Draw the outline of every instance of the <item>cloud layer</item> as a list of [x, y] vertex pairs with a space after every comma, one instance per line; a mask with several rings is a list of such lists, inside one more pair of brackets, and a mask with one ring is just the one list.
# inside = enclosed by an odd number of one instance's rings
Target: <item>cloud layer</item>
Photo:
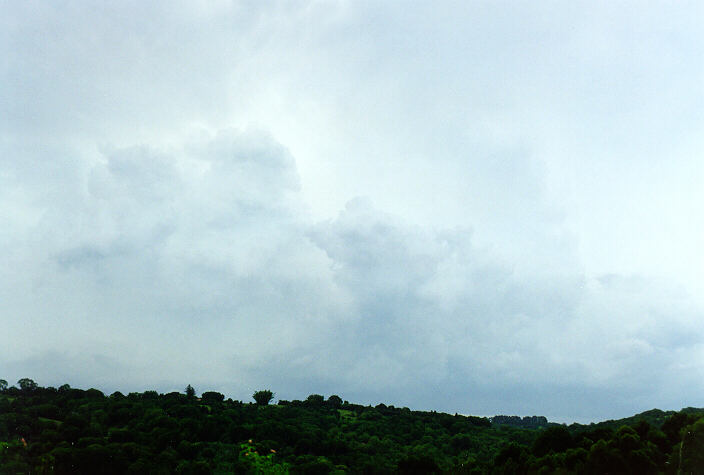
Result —
[[651, 408], [695, 405], [702, 396], [702, 260], [701, 177], [701, 80], [699, 7], [640, 6], [636, 16], [627, 5], [580, 5], [541, 7], [511, 3], [446, 3], [434, 6], [312, 1], [265, 5], [258, 2], [160, 3], [99, 6], [29, 2], [6, 7], [0, 25], [0, 177], [0, 318], [5, 328], [0, 354], [0, 377], [125, 390], [181, 390], [187, 383], [247, 400], [253, 390], [268, 387], [287, 399], [334, 392], [350, 400], [478, 414], [542, 414], [562, 420], [616, 417]]
[[[626, 400], [648, 393], [648, 401], [672, 405], [671, 391], [701, 389], [696, 364], [681, 357], [700, 353], [700, 334], [691, 323], [701, 316], [685, 294], [650, 281], [613, 275], [592, 279], [568, 265], [536, 272], [520, 268], [473, 244], [471, 229], [442, 229], [413, 225], [377, 209], [368, 199], [352, 199], [333, 220], [315, 221], [302, 200], [295, 162], [288, 151], [265, 133], [228, 129], [162, 151], [145, 145], [103, 150], [99, 159], [45, 181], [40, 188], [5, 182], [3, 201], [24, 210], [25, 227], [18, 224], [4, 237], [3, 248], [8, 249], [2, 281], [8, 332], [2, 356], [12, 376], [30, 375], [53, 385], [65, 380], [87, 385], [177, 388], [189, 382], [245, 398], [254, 387], [269, 386], [293, 398], [313, 392], [337, 392], [366, 401], [390, 400], [404, 405], [479, 413], [533, 411], [574, 418], [574, 407], [555, 405], [559, 399], [581, 405], [584, 392], [610, 391], [614, 400], [598, 400], [578, 417], [630, 408]], [[521, 387], [526, 402], [506, 395]], [[554, 398], [536, 398], [547, 387], [553, 388]]]

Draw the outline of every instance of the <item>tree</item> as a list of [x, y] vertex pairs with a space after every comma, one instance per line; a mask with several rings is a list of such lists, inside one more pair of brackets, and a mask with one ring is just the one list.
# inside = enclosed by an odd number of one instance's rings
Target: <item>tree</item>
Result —
[[701, 473], [704, 468], [704, 419], [701, 419], [694, 424], [688, 426], [682, 431], [683, 435], [681, 445], [679, 465], [679, 469], [678, 473]]
[[536, 456], [541, 457], [551, 452], [559, 453], [560, 452], [564, 452], [575, 445], [572, 437], [568, 429], [563, 426], [554, 426], [543, 430], [533, 443], [533, 452]]
[[201, 399], [204, 403], [208, 404], [215, 403], [222, 403], [224, 399], [224, 395], [218, 392], [208, 391], [202, 394]]
[[682, 429], [687, 426], [696, 422], [697, 418], [694, 414], [688, 414], [684, 412], [677, 412], [666, 419], [662, 426], [662, 430], [667, 437], [671, 446], [682, 440], [680, 434]]
[[305, 402], [307, 406], [312, 407], [318, 407], [322, 406], [324, 402], [324, 398], [322, 395], [316, 394], [312, 394], [307, 397], [307, 398]]
[[0, 391], [5, 391], [8, 387], [8, 382], [5, 380], [4, 379], [0, 379]]
[[26, 378], [22, 378], [17, 383], [19, 387], [22, 391], [31, 391], [35, 390], [38, 386], [36, 382], [35, 383], [32, 379]]
[[186, 396], [190, 399], [195, 397], [195, 390], [189, 383], [185, 389], [185, 392]]
[[398, 462], [398, 473], [415, 474], [433, 474], [442, 472], [434, 459], [430, 454], [414, 454], [406, 457]]
[[343, 402], [341, 398], [336, 395], [332, 395], [327, 398], [326, 405], [327, 405], [332, 408], [337, 409], [338, 409], [342, 406]]
[[274, 393], [269, 390], [259, 390], [254, 393], [252, 397], [256, 402], [256, 404], [261, 406], [268, 405], [274, 397]]

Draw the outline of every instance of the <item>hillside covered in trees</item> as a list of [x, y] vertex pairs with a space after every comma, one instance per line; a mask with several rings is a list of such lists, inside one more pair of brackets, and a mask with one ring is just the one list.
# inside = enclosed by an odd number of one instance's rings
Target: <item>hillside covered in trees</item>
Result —
[[311, 395], [305, 400], [272, 402], [274, 394], [270, 390], [256, 391], [251, 402], [234, 401], [210, 390], [200, 395], [189, 385], [183, 393], [160, 394], [155, 391], [126, 394], [116, 392], [108, 396], [95, 389], [81, 390], [67, 386], [42, 388], [30, 379], [21, 379], [15, 388], [0, 379], [0, 474], [33, 473], [133, 473], [138, 474], [281, 473], [321, 474], [332, 473], [463, 473], [511, 474], [526, 473], [702, 473], [704, 469], [704, 410], [690, 408], [677, 412], [652, 410], [627, 419], [587, 425], [553, 425], [542, 417], [497, 416], [490, 418], [417, 411], [380, 404], [374, 407], [347, 403], [338, 396]]

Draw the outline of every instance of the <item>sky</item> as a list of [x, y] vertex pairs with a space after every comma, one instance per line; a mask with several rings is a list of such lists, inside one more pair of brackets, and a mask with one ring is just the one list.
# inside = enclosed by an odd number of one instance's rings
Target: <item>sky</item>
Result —
[[12, 382], [27, 376], [46, 386], [96, 387], [104, 391], [181, 391], [188, 384], [246, 401], [256, 389], [272, 389], [281, 400], [335, 394], [352, 402], [481, 415], [543, 415], [560, 423], [624, 417], [652, 408], [671, 409], [704, 405], [704, 190], [704, 39], [701, 2], [354, 1], [193, 1], [177, 2], [0, 1], [0, 377]]

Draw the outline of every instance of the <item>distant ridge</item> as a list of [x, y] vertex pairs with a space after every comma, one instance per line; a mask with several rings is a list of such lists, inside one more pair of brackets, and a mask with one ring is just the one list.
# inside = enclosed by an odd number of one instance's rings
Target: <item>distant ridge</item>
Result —
[[687, 407], [677, 411], [670, 410], [664, 411], [656, 408], [628, 417], [620, 419], [614, 419], [588, 424], [583, 424], [575, 423], [570, 425], [570, 428], [606, 428], [617, 429], [622, 426], [627, 425], [634, 425], [641, 421], [645, 421], [651, 425], [660, 429], [663, 425], [667, 418], [679, 412], [699, 417], [704, 416], [704, 408]]

